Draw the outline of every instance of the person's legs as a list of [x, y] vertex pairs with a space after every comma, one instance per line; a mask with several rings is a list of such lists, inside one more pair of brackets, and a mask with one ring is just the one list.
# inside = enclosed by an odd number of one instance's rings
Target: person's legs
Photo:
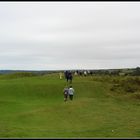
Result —
[[69, 79], [67, 76], [67, 83]]
[[71, 101], [72, 99], [73, 101], [73, 95], [69, 95]]
[[67, 94], [64, 94], [64, 101], [67, 101]]
[[71, 77], [69, 78], [70, 82], [68, 83], [72, 84], [72, 78]]

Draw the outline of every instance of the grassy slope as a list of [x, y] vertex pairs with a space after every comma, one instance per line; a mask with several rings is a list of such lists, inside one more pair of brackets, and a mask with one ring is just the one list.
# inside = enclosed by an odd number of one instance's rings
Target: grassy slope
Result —
[[0, 137], [10, 137], [17, 138], [21, 137], [36, 138], [46, 138], [50, 137], [57, 138], [68, 138], [73, 137], [80, 138], [93, 137], [91, 138], [100, 137], [140, 137], [140, 119], [139, 121], [140, 113], [140, 105], [139, 101], [127, 100], [124, 98], [120, 99], [110, 95], [110, 91], [108, 89], [108, 84], [104, 82], [103, 83], [95, 81], [94, 82], [94, 78], [88, 77], [74, 77], [73, 85], [75, 89], [75, 95], [73, 101], [63, 102], [63, 96], [62, 91], [66, 83], [64, 80], [60, 80], [58, 75], [46, 75], [48, 76], [36, 77], [29, 77], [12, 79], [7, 77], [0, 77]]

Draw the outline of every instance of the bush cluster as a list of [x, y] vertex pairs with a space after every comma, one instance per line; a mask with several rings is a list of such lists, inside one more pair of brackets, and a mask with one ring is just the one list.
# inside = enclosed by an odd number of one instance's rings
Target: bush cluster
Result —
[[113, 81], [113, 84], [111, 88], [109, 89], [112, 91], [116, 91], [124, 93], [132, 93], [140, 91], [140, 86], [139, 88], [140, 82], [140, 78], [138, 77], [124, 77], [122, 80], [121, 78], [119, 79], [120, 78], [116, 79], [111, 80]]

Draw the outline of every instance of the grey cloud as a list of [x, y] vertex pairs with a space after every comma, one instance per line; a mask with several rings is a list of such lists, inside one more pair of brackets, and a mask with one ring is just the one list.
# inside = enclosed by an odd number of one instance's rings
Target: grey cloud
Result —
[[129, 3], [129, 2], [83, 2], [45, 2], [18, 2], [12, 3], [8, 2], [4, 3], [0, 3], [0, 20], [1, 18], [0, 27], [0, 62], [2, 68], [15, 69], [56, 69], [79, 68], [104, 68], [135, 67], [139, 65], [140, 55], [139, 56], [140, 48], [140, 25], [139, 27], [140, 19], [140, 3], [134, 2]]

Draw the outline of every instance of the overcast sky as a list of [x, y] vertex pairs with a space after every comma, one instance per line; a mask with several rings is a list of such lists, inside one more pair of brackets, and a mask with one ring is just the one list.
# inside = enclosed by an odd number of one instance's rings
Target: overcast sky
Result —
[[140, 66], [140, 2], [0, 2], [0, 69], [25, 70], [49, 70], [72, 69], [89, 69], [131, 68]]

